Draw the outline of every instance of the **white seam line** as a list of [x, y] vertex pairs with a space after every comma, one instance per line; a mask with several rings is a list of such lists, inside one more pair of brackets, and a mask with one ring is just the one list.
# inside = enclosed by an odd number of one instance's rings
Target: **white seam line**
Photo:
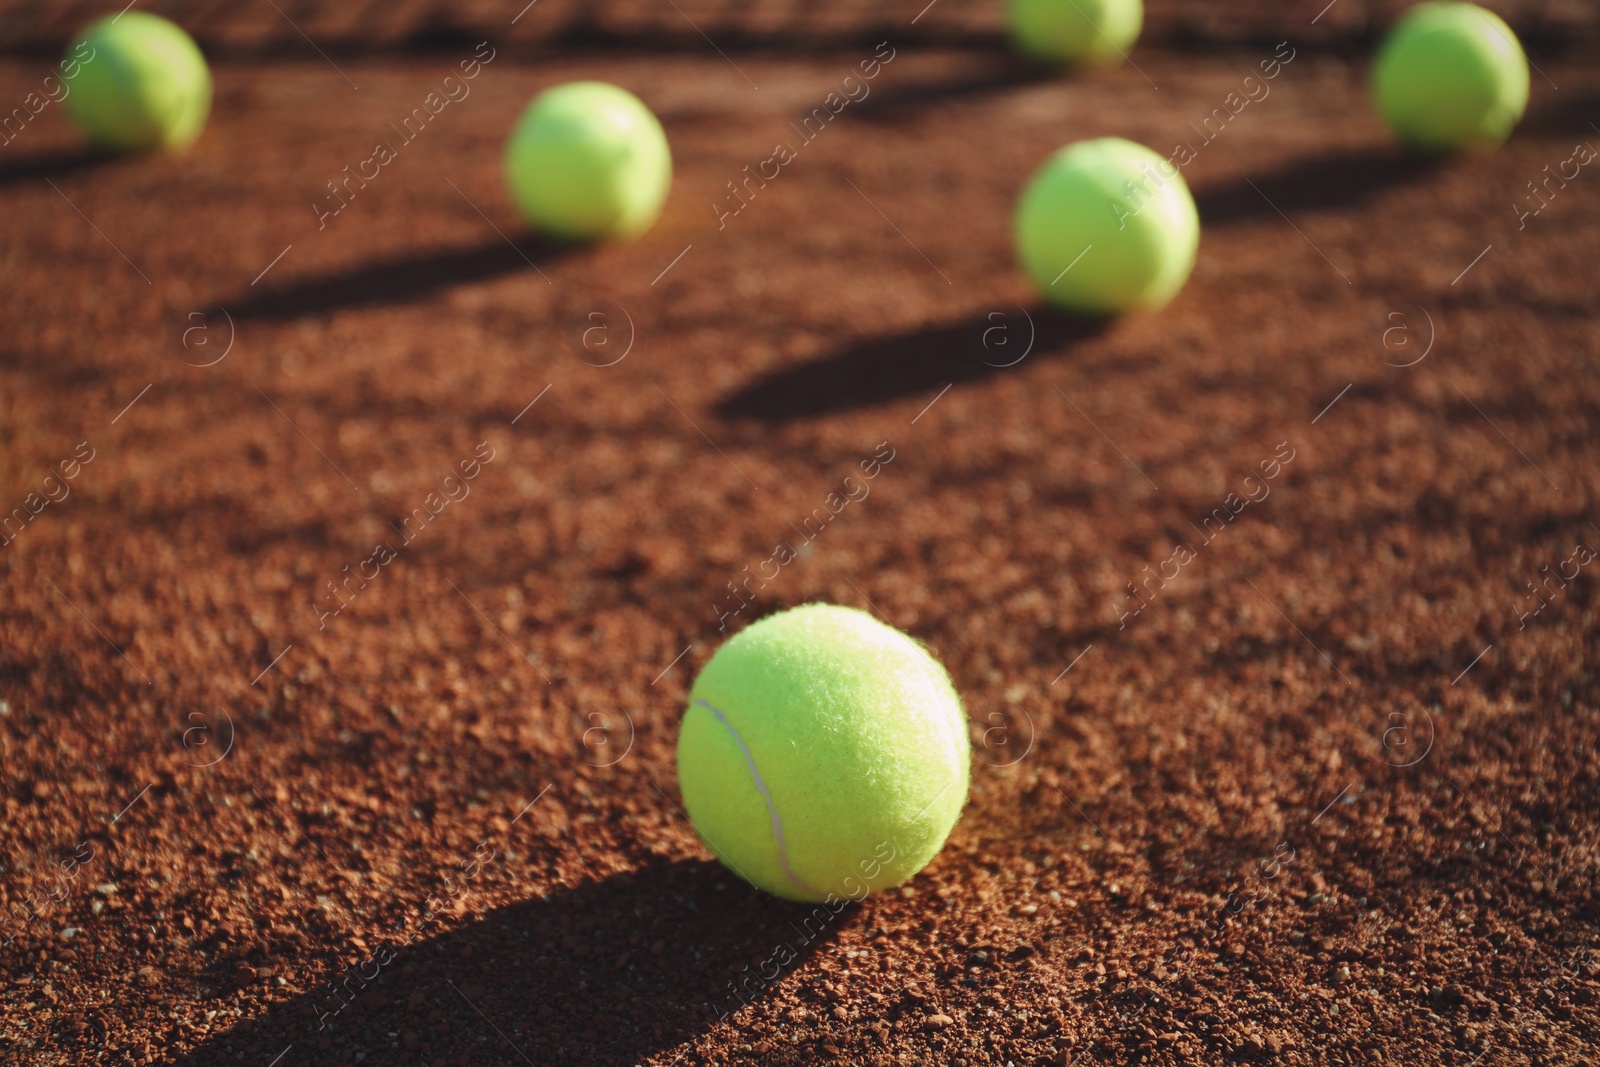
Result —
[[695, 703], [707, 708], [724, 727], [743, 753], [754, 784], [763, 797], [769, 813], [772, 828], [778, 851], [780, 864], [785, 874], [793, 884], [808, 894], [820, 895], [819, 891], [805, 883], [792, 869], [789, 863], [781, 820], [770, 792], [756, 765], [751, 752], [739, 733], [721, 711], [703, 699], [696, 698]]

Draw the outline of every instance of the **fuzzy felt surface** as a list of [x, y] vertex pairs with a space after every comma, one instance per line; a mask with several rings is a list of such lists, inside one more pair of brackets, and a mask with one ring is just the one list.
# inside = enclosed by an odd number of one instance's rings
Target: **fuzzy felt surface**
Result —
[[130, 10], [116, 18], [97, 21], [68, 49], [66, 62], [77, 61], [77, 73], [63, 102], [76, 127], [95, 145], [114, 151], [187, 148], [199, 135], [210, 111], [213, 90], [209, 69], [197, 45], [183, 29], [162, 17]]
[[1386, 38], [1372, 66], [1372, 94], [1380, 114], [1399, 137], [1419, 148], [1439, 152], [1501, 144], [1506, 139], [1526, 108], [1530, 86], [1528, 62], [1514, 33], [1497, 15], [1469, 3], [1429, 2], [1410, 9]]
[[961, 702], [943, 668], [913, 639], [855, 609], [815, 603], [768, 617], [736, 635], [706, 664], [692, 690], [676, 748], [680, 785], [688, 813], [705, 842], [729, 868], [763, 889], [789, 899], [815, 901], [859, 896], [909, 879], [939, 851], [967, 798], [970, 749]]

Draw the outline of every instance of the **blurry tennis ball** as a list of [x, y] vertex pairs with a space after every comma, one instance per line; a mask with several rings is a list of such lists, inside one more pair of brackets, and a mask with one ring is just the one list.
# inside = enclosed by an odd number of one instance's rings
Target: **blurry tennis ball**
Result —
[[73, 61], [80, 65], [64, 104], [71, 122], [95, 145], [117, 152], [186, 148], [199, 136], [210, 111], [213, 83], [202, 53], [189, 34], [167, 19], [141, 12], [128, 11], [93, 23], [69, 47], [64, 65]]
[[1087, 315], [1104, 315], [1163, 306], [1181, 289], [1194, 266], [1199, 236], [1198, 208], [1176, 166], [1147, 147], [1119, 138], [1108, 137], [1077, 142], [1057, 151], [1036, 172], [1021, 193], [1014, 218], [1014, 237], [1021, 266], [1047, 301], [1066, 310]]
[[504, 168], [511, 196], [521, 216], [540, 231], [561, 241], [635, 237], [649, 228], [659, 214], [671, 182], [671, 155], [664, 131], [653, 113], [636, 97], [620, 87], [596, 81], [578, 81], [547, 89], [532, 100], [508, 138]]
[[1012, 36], [1018, 50], [1038, 59], [1055, 63], [1111, 66], [1121, 63], [1138, 38], [1142, 26], [1143, 8], [1141, 0], [1008, 0], [1008, 18]]
[[922, 645], [860, 610], [814, 603], [764, 618], [734, 636], [714, 654], [694, 683], [676, 747], [679, 782], [687, 812], [701, 837], [726, 866], [754, 885], [785, 899], [834, 903], [904, 882], [926, 865], [941, 848], [967, 799], [970, 753], [965, 714], [947, 673]]
[[1529, 67], [1514, 32], [1496, 15], [1471, 3], [1437, 0], [1412, 7], [1392, 29], [1378, 50], [1372, 73], [1372, 89], [1380, 115], [1397, 136], [1420, 149], [1437, 152], [1497, 145], [1505, 140], [1524, 112], [1529, 92]]

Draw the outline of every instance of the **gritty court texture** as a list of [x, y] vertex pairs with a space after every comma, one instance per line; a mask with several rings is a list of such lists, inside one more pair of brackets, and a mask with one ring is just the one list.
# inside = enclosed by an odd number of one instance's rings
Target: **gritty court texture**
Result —
[[[1599, 39], [1572, 4], [1501, 5], [1535, 60], [1529, 115], [1500, 151], [1431, 163], [1396, 149], [1369, 105], [1366, 61], [1395, 4], [1153, 4], [1132, 64], [1077, 79], [1034, 72], [1006, 50], [996, 4], [532, 5], [154, 4], [193, 31], [213, 63], [217, 103], [187, 155], [104, 161], [85, 154], [52, 103], [0, 148], [0, 508], [6, 516], [0, 563], [0, 1064], [32, 1065], [1033, 1064], [1588, 1064], [1600, 1035], [1600, 694], [1594, 662], [1600, 607], [1600, 307], [1595, 296], [1600, 174], [1574, 160], [1600, 141]], [[864, 608], [927, 643], [950, 670], [971, 719], [973, 796], [942, 854], [906, 886], [830, 913], [762, 896], [713, 861], [682, 814], [671, 755], [689, 684], [727, 634], [776, 609], [817, 599]], [[1162, 313], [1094, 327], [1046, 312], [1015, 266], [1008, 230], [1016, 191], [1062, 143], [1107, 134], [1194, 155], [1183, 167], [1204, 225], [1194, 277]], [[675, 182], [660, 223], [631, 245], [563, 251], [525, 234], [499, 171], [504, 135], [536, 90], [579, 77], [617, 82], [659, 114], [674, 150]], [[5, 4], [0, 99], [8, 110], [36, 91], [74, 29], [114, 6]], [[402, 124], [473, 57], [469, 92]]]

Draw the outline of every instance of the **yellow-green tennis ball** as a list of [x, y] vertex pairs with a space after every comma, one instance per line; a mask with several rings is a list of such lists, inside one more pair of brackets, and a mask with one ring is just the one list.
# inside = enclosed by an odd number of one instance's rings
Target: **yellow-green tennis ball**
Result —
[[1505, 140], [1525, 110], [1529, 91], [1529, 69], [1524, 53], [1512, 30], [1498, 16], [1473, 4], [1453, 1], [1419, 3], [1404, 15], [1381, 44], [1372, 72], [1372, 88], [1378, 111], [1398, 137], [1423, 150], [1437, 152], [1497, 145]]
[[62, 65], [77, 63], [78, 72], [70, 81], [65, 106], [71, 122], [96, 146], [117, 152], [185, 148], [198, 137], [208, 116], [212, 99], [212, 80], [203, 55], [191, 37], [171, 21], [147, 13], [128, 11], [93, 23], [69, 47]]
[[971, 750], [962, 705], [945, 670], [918, 642], [860, 610], [814, 603], [764, 618], [727, 641], [703, 668], [691, 691], [677, 746], [678, 779], [687, 811], [701, 837], [726, 866], [753, 884], [784, 899], [836, 903], [906, 881], [938, 853], [966, 802]]
[[1108, 137], [1077, 142], [1058, 151], [1033, 175], [1020, 196], [1014, 219], [1014, 236], [1020, 264], [1047, 302], [1075, 313], [1098, 316], [1163, 306], [1180, 290], [1193, 268], [1200, 236], [1197, 207], [1176, 165], [1146, 147], [1120, 138]]
[[620, 87], [596, 81], [579, 81], [556, 86], [537, 95], [524, 112], [508, 140], [505, 157], [506, 176], [512, 199], [523, 218], [538, 230], [558, 240], [575, 241], [638, 236], [658, 217], [671, 183], [671, 158], [666, 136], [658, 120], [638, 98]]
[[1008, 21], [1016, 48], [1032, 57], [1052, 63], [1111, 66], [1120, 63], [1134, 44], [1142, 28], [1143, 8], [1141, 0], [1008, 0]]

